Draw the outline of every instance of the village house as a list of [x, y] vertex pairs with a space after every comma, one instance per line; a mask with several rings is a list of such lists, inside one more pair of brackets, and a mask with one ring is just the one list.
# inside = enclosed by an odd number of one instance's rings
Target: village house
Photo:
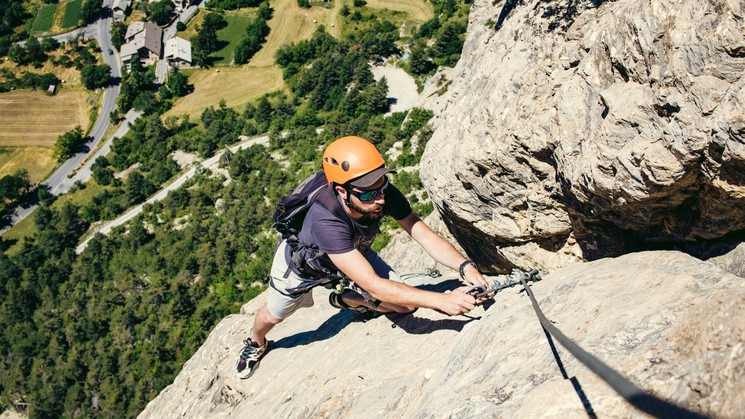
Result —
[[132, 0], [115, 0], [112, 7], [113, 19], [119, 21], [124, 21], [126, 17], [128, 11], [131, 6]]
[[120, 50], [121, 61], [123, 66], [129, 67], [134, 59], [138, 59], [145, 65], [152, 65], [161, 57], [163, 29], [153, 23], [139, 21], [131, 24], [127, 29], [125, 36], [125, 41]]
[[176, 8], [177, 12], [184, 10], [188, 7], [193, 4], [198, 3], [197, 1], [193, 0], [172, 0], [172, 2]]
[[191, 42], [179, 37], [174, 37], [166, 42], [164, 53], [164, 58], [171, 67], [179, 68], [190, 67], [192, 62], [191, 47]]

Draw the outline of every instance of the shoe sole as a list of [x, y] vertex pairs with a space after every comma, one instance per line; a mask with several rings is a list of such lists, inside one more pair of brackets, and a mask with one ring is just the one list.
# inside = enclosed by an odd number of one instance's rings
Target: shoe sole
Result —
[[239, 379], [247, 379], [251, 377], [255, 372], [258, 368], [260, 364], [260, 360], [256, 361], [254, 365], [252, 366], [250, 361], [249, 364], [245, 370], [237, 374]]

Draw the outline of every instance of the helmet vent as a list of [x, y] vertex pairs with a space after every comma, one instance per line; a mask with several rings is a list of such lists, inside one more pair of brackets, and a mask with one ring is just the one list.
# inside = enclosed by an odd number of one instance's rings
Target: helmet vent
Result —
[[327, 163], [337, 166], [340, 164], [332, 157], [326, 157], [325, 159]]
[[341, 165], [341, 166], [344, 171], [349, 171], [350, 167], [350, 166], [348, 161], [343, 161]]

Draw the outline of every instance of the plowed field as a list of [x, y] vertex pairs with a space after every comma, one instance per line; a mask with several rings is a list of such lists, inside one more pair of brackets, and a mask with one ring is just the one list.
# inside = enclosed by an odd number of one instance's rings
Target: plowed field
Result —
[[34, 146], [53, 147], [58, 137], [78, 125], [85, 129], [88, 125], [88, 118], [85, 107], [85, 100], [87, 96], [84, 92], [72, 90], [63, 90], [55, 96], [49, 96], [39, 91], [22, 90], [0, 94], [0, 146]]

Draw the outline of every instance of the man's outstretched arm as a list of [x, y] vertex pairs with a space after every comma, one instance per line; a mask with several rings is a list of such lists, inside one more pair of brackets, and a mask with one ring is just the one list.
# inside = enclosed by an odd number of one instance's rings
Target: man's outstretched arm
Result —
[[403, 306], [429, 308], [443, 312], [449, 315], [457, 315], [467, 313], [475, 307], [476, 301], [473, 296], [465, 294], [462, 290], [458, 289], [446, 294], [423, 290], [401, 283], [384, 279], [378, 276], [370, 264], [357, 249], [341, 254], [329, 254], [328, 256], [335, 265], [339, 269], [374, 298], [386, 302]]
[[[398, 221], [402, 228], [418, 243], [423, 247], [426, 252], [438, 262], [448, 267], [457, 271], [467, 259], [459, 253], [451, 243], [436, 233], [420, 219], [418, 215], [413, 212], [404, 219]], [[475, 285], [482, 285], [489, 289], [489, 285], [487, 281], [473, 264], [466, 264], [463, 269], [464, 279], [468, 282]]]

